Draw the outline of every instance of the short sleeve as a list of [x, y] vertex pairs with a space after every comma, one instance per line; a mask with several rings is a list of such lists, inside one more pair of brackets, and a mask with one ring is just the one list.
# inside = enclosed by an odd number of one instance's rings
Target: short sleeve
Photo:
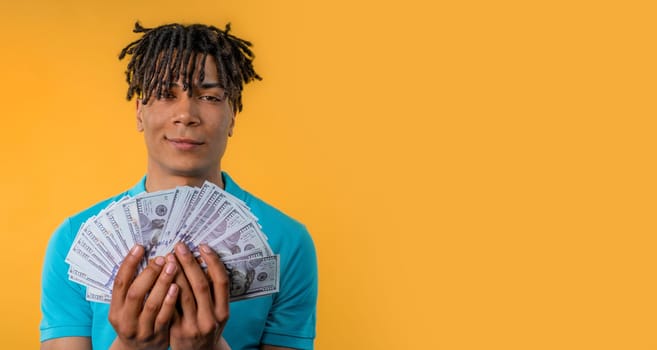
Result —
[[269, 313], [261, 341], [264, 344], [302, 349], [312, 349], [315, 336], [317, 292], [318, 288], [317, 261], [315, 249], [313, 242], [305, 227], [301, 225], [297, 226], [296, 234], [290, 234], [283, 238], [286, 242], [280, 250], [281, 262], [281, 276], [279, 293], [275, 294], [272, 306]]
[[74, 238], [74, 233], [72, 229], [70, 220], [66, 220], [55, 232], [49, 242], [46, 253], [42, 273], [41, 308], [42, 316], [40, 327], [40, 341], [63, 337], [78, 336], [91, 336], [92, 314], [90, 304], [85, 298], [85, 287], [68, 280], [68, 264], [64, 261]]

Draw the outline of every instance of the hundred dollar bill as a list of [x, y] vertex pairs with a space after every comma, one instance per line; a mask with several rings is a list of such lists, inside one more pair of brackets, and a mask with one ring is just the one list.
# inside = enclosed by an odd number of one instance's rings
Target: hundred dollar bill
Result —
[[[228, 261], [241, 260], [245, 260], [265, 257], [265, 255], [262, 248], [255, 248], [257, 249], [250, 250], [239, 254], [227, 256], [223, 255], [217, 254], [222, 262]], [[203, 269], [207, 269], [207, 264], [199, 253], [194, 255], [196, 259]]]
[[214, 242], [225, 236], [227, 232], [235, 232], [236, 230], [250, 222], [248, 217], [242, 214], [241, 210], [236, 209], [234, 205], [226, 201], [217, 212], [218, 212], [217, 217], [210, 225], [206, 226], [206, 229], [201, 233], [192, 238], [189, 244], [190, 249], [198, 255], [198, 247], [200, 244]]
[[150, 256], [163, 256], [170, 252], [172, 247], [172, 243], [176, 243], [176, 232], [181, 220], [194, 197], [194, 193], [198, 192], [193, 188], [188, 186], [179, 186], [175, 190], [171, 207], [171, 212], [164, 226], [160, 237], [155, 244], [155, 246], [151, 248], [155, 252]]
[[66, 257], [64, 261], [70, 265], [74, 265], [95, 277], [99, 280], [108, 279], [112, 275], [113, 271], [107, 267], [106, 263], [98, 259], [93, 250], [92, 251], [86, 250], [82, 244], [76, 244], [78, 245], [73, 245]]
[[230, 262], [235, 282], [230, 300], [237, 300], [269, 294], [278, 290], [278, 258], [263, 260], [274, 255], [256, 218], [245, 203], [212, 183], [207, 182], [200, 188], [182, 186], [172, 190], [140, 194], [132, 199], [128, 196], [110, 204], [95, 216], [88, 219], [81, 227], [65, 259], [69, 266], [69, 279], [87, 287], [86, 299], [95, 302], [109, 302], [114, 279], [120, 265], [134, 244], [141, 244], [147, 250], [138, 272], [139, 274], [147, 264], [150, 257], [167, 255], [179, 240], [188, 245], [203, 267], [207, 267], [200, 257], [198, 245], [205, 242], [218, 253], [220, 258], [226, 265]]
[[144, 244], [144, 240], [141, 234], [139, 223], [137, 207], [136, 206], [136, 198], [131, 198], [133, 199], [128, 200], [121, 204], [122, 213], [128, 226], [130, 233], [135, 239], [135, 243], [142, 245]]
[[225, 264], [229, 275], [230, 283], [230, 301], [236, 301], [248, 298], [276, 293], [279, 291], [279, 255], [275, 255], [259, 258], [226, 261]]
[[205, 236], [209, 227], [215, 225], [226, 213], [228, 209], [232, 207], [232, 204], [226, 198], [225, 194], [221, 193], [220, 192], [217, 201], [212, 204], [205, 215], [202, 222], [197, 222], [197, 225], [192, 236], [188, 236], [186, 242], [189, 242], [193, 240], [198, 240]]
[[125, 243], [125, 239], [120, 235], [115, 233], [110, 224], [102, 213], [92, 219], [90, 225], [94, 225], [93, 226], [94, 231], [104, 235], [106, 240], [114, 250], [117, 255], [116, 256], [121, 259], [120, 263], [127, 253], [128, 249]]
[[260, 248], [264, 250], [266, 255], [272, 255], [271, 249], [265, 240], [262, 237], [264, 236], [260, 233], [256, 223], [250, 222], [236, 231], [207, 244], [211, 247], [220, 255], [233, 255], [241, 253], [245, 251]]
[[127, 219], [123, 213], [121, 206], [118, 204], [111, 209], [103, 212], [103, 214], [111, 227], [118, 236], [120, 236], [123, 243], [128, 248], [128, 252], [137, 242], [135, 237], [130, 229]]
[[110, 246], [104, 239], [103, 235], [96, 233], [92, 232], [87, 225], [83, 225], [80, 230], [78, 234], [81, 234], [85, 237], [98, 253], [100, 255], [108, 261], [111, 269], [113, 269], [120, 264], [121, 260], [116, 254], [112, 252], [113, 250]]
[[[133, 237], [135, 237], [135, 243], [140, 245], [145, 246], [144, 239], [141, 233], [140, 228], [136, 203], [136, 197], [126, 201], [121, 205], [122, 211], [128, 225], [128, 229]], [[146, 268], [148, 261], [146, 253], [142, 260], [139, 268], [139, 272]]]
[[87, 287], [86, 290], [86, 300], [94, 302], [106, 303], [107, 304], [111, 303], [111, 293], [107, 293], [106, 291], [92, 287]]
[[98, 265], [98, 269], [110, 273], [116, 267], [111, 261], [98, 251], [98, 249], [86, 236], [83, 231], [79, 231], [74, 240], [65, 261], [70, 264], [74, 263], [78, 265], [84, 265], [88, 258], [92, 260], [91, 265]]
[[139, 221], [139, 225], [145, 250], [149, 253], [148, 258], [154, 257], [156, 246], [166, 222], [170, 215], [175, 193], [175, 190], [162, 191], [141, 195], [136, 198], [136, 203]]
[[97, 226], [101, 225], [107, 230], [111, 231], [112, 236], [116, 237], [124, 256], [125, 256], [135, 243], [134, 238], [127, 230], [127, 223], [118, 221], [116, 216], [114, 214], [116, 210], [121, 210], [120, 205], [130, 199], [130, 196], [125, 196], [118, 201], [114, 202], [97, 215], [98, 219]]
[[188, 218], [186, 223], [182, 227], [180, 236], [180, 241], [187, 242], [197, 233], [200, 228], [204, 226], [213, 215], [216, 209], [226, 195], [218, 191], [212, 191], [210, 195], [205, 203], [199, 202], [195, 213], [192, 213]]
[[219, 255], [221, 260], [225, 262], [225, 261], [246, 260], [265, 257], [266, 256], [265, 251], [261, 248], [254, 248], [256, 249], [248, 250], [246, 251], [241, 253], [232, 255], [230, 256], [223, 256]]
[[200, 188], [194, 188], [189, 202], [183, 210], [183, 212], [175, 228], [174, 232], [176, 236], [178, 235], [181, 227], [187, 220], [189, 217], [195, 210], [200, 200], [202, 189]]
[[68, 273], [69, 279], [89, 287], [90, 286], [104, 291], [110, 293], [112, 288], [115, 276], [111, 276], [108, 280], [98, 280], [96, 277], [89, 274], [82, 270], [78, 267], [74, 265], [70, 265]]
[[[210, 183], [206, 181], [206, 183], [208, 183], [213, 187], [215, 191], [220, 191], [224, 193], [229, 201], [236, 204], [242, 209], [246, 212], [250, 213], [250, 209], [246, 203], [244, 201], [228, 192], [216, 185], [212, 183]], [[256, 217], [252, 215], [253, 218], [257, 221]]]

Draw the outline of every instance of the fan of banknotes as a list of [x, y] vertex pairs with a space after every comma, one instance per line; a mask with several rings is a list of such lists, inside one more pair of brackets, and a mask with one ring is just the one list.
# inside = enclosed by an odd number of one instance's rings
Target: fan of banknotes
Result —
[[135, 197], [128, 196], [110, 204], [95, 216], [88, 219], [81, 227], [66, 258], [69, 268], [69, 279], [87, 287], [86, 299], [91, 301], [109, 303], [115, 276], [122, 261], [134, 244], [144, 245], [146, 252], [139, 270], [146, 266], [149, 259], [168, 254], [177, 242], [185, 242], [196, 256], [200, 256], [199, 245], [204, 243], [213, 248], [225, 265], [230, 277], [230, 302], [275, 293], [279, 291], [279, 255], [274, 255], [255, 217], [245, 203], [210, 182], [205, 182], [201, 188], [181, 186], [171, 190], [143, 193]]

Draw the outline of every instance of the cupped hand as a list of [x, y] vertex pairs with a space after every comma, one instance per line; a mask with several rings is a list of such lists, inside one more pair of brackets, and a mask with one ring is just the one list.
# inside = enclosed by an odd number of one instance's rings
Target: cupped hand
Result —
[[179, 287], [180, 312], [175, 313], [170, 331], [170, 343], [172, 350], [203, 349], [224, 349], [227, 345], [221, 336], [229, 316], [229, 278], [224, 266], [215, 252], [205, 244], [200, 247], [201, 256], [207, 265], [207, 276], [192, 253], [184, 243], [178, 243], [175, 248], [175, 255], [180, 265], [180, 271], [175, 278], [175, 282]]
[[130, 253], [124, 260], [116, 275], [113, 288], [109, 314], [109, 320], [118, 336], [110, 349], [168, 349], [171, 323], [175, 312], [175, 306], [179, 291], [178, 286], [173, 281], [176, 275], [177, 264], [173, 256], [166, 258], [160, 257], [154, 258], [139, 275], [135, 276], [138, 267], [144, 254], [144, 248], [138, 245], [131, 249]]

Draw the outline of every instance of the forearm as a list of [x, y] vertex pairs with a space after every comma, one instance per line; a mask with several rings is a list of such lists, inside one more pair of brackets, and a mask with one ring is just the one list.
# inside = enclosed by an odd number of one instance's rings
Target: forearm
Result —
[[40, 348], [42, 350], [91, 350], [92, 346], [90, 338], [86, 337], [63, 337], [49, 340], [42, 342]]

